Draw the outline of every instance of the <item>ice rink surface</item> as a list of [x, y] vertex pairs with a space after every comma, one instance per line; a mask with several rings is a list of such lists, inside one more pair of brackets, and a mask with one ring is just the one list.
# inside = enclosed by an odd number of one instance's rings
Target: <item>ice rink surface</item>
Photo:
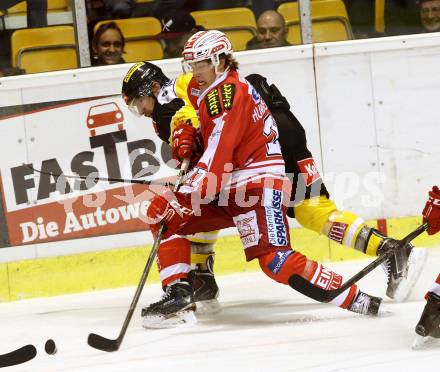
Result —
[[[411, 345], [415, 337], [414, 329], [425, 304], [423, 296], [440, 270], [440, 249], [431, 251], [425, 268], [408, 301], [404, 303], [395, 303], [388, 299], [384, 300], [392, 313], [389, 317], [373, 318], [354, 314], [331, 305], [317, 303], [295, 292], [291, 288], [273, 282], [261, 272], [219, 277], [221, 312], [217, 314], [200, 316], [197, 325], [164, 330], [146, 330], [141, 327], [140, 307], [161, 297], [160, 285], [147, 283], [135, 314], [119, 351], [107, 353], [90, 348], [86, 342], [88, 334], [93, 332], [109, 338], [117, 337], [136, 288], [129, 288], [0, 304], [0, 354], [9, 352], [26, 344], [34, 344], [39, 352], [34, 359], [26, 363], [3, 369], [9, 371], [55, 372], [62, 371], [101, 372], [116, 371], [120, 372], [145, 371], [228, 371], [388, 371], [438, 371], [440, 363], [440, 340], [422, 350], [412, 351]], [[361, 289], [375, 295], [385, 296], [385, 274], [378, 268], [360, 282]], [[366, 265], [369, 261], [357, 261], [348, 263], [326, 264], [347, 278]], [[59, 352], [54, 355], [47, 355], [44, 350], [45, 340], [54, 338]]]

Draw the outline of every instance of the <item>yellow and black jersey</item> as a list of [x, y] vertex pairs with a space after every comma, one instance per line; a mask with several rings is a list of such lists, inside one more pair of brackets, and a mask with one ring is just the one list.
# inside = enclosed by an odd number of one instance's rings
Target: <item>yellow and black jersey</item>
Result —
[[159, 105], [155, 105], [153, 113], [153, 120], [155, 123], [155, 128], [158, 135], [163, 141], [171, 143], [171, 135], [178, 124], [189, 120], [194, 127], [198, 127], [198, 119], [196, 111], [191, 102], [190, 95], [197, 96], [199, 91], [197, 88], [189, 88], [193, 85], [191, 73], [181, 75], [177, 78], [168, 82], [162, 86], [157, 99]]

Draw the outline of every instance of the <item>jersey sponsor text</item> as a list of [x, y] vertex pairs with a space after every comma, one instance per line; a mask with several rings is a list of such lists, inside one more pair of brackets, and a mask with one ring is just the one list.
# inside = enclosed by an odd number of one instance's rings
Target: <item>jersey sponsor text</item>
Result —
[[297, 162], [299, 168], [304, 178], [306, 185], [307, 186], [309, 186], [313, 183], [321, 178], [313, 158], [307, 158]]
[[222, 111], [218, 90], [217, 89], [213, 89], [207, 94], [205, 99], [207, 108], [207, 113], [208, 111], [209, 116], [213, 117], [219, 115]]

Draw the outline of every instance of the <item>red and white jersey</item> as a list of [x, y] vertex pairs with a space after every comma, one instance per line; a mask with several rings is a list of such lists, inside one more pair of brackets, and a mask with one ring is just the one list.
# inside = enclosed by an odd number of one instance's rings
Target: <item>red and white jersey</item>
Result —
[[439, 274], [435, 282], [431, 287], [429, 291], [430, 292], [432, 292], [439, 296], [440, 296], [440, 274]]
[[262, 186], [269, 184], [274, 188], [281, 190], [286, 179], [284, 162], [278, 140], [278, 130], [275, 121], [266, 104], [259, 94], [234, 68], [226, 71], [207, 89], [198, 97], [197, 104], [200, 123], [199, 128], [203, 143], [204, 152], [195, 168], [190, 172], [189, 177], [179, 191], [185, 193], [200, 192], [202, 197], [215, 195], [222, 189], [235, 188], [244, 186], [248, 189]]

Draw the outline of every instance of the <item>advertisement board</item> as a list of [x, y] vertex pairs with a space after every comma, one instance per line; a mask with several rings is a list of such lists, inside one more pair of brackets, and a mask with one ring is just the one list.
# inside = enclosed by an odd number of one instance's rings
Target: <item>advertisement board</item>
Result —
[[[130, 184], [130, 180], [153, 180], [159, 182], [173, 176], [175, 163], [171, 158], [170, 147], [158, 139], [150, 119], [136, 117], [128, 111], [120, 96], [102, 97], [18, 106], [15, 112], [11, 107], [0, 119], [0, 137], [9, 139], [11, 150], [5, 152], [16, 156], [3, 156], [0, 160], [2, 202], [2, 246], [11, 246], [146, 230], [145, 213], [148, 203], [154, 192], [154, 188], [140, 184]], [[91, 176], [86, 179], [74, 179], [78, 176]], [[27, 143], [26, 151], [18, 145]], [[22, 128], [17, 138], [16, 128]], [[122, 178], [128, 182], [121, 183]], [[95, 177], [111, 180], [101, 180]]]

